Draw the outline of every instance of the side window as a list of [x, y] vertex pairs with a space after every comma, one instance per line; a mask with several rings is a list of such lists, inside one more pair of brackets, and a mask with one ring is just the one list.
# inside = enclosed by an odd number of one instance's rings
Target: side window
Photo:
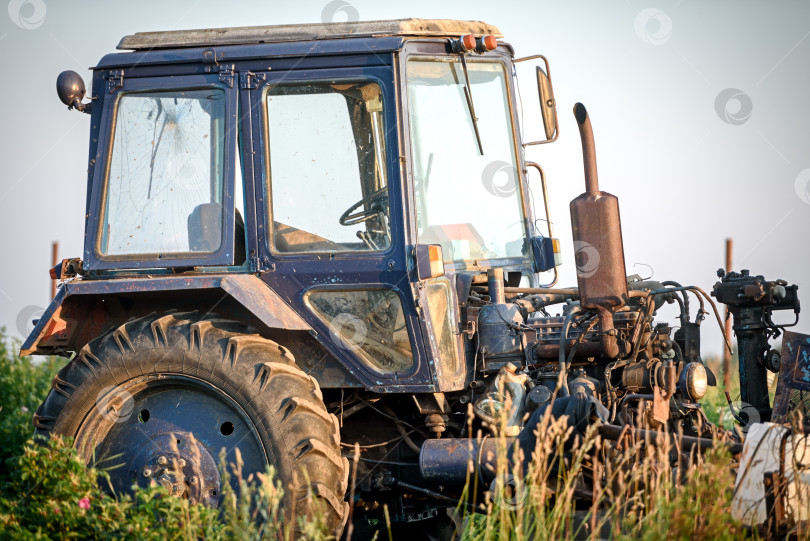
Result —
[[145, 254], [214, 253], [222, 244], [225, 93], [217, 89], [195, 90], [129, 93], [122, 96], [117, 103], [114, 132], [103, 210], [103, 221], [98, 242], [98, 250], [102, 256]]
[[311, 291], [306, 293], [305, 301], [310, 308], [329, 327], [332, 340], [342, 348], [354, 351], [371, 367], [382, 373], [407, 373], [413, 369], [414, 361], [402, 304], [396, 292], [389, 290], [342, 290], [340, 291]]
[[381, 92], [377, 83], [357, 82], [337, 84], [282, 85], [270, 87], [265, 95], [273, 235], [272, 240], [274, 251], [285, 253], [385, 250], [390, 244], [388, 189], [385, 171], [385, 155]]

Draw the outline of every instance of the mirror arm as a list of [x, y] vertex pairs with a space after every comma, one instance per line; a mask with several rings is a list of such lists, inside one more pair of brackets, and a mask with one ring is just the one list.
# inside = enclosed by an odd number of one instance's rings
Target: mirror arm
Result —
[[524, 148], [530, 146], [545, 144], [551, 143], [557, 140], [559, 133], [559, 129], [558, 127], [556, 131], [555, 129], [555, 134], [553, 138], [551, 139], [539, 141], [533, 141], [521, 144]]
[[538, 58], [543, 60], [547, 67], [548, 67], [548, 62], [545, 56], [541, 55], [537, 54], [539, 55], [532, 55], [530, 56], [513, 59], [513, 63], [516, 63], [525, 61], [538, 59]]
[[[526, 161], [525, 163], [526, 167], [533, 167], [539, 172], [541, 181], [542, 195], [543, 199], [547, 225], [548, 234], [548, 238], [554, 238], [552, 222], [550, 216], [550, 211], [546, 180], [542, 167], [535, 162]], [[559, 276], [558, 270], [556, 266], [554, 266], [553, 271], [554, 275], [553, 279], [550, 283], [541, 285], [538, 287], [553, 287], [558, 282]], [[528, 173], [527, 175], [527, 183], [528, 181]]]
[[91, 115], [93, 102], [86, 103], [82, 103], [79, 99], [75, 99], [68, 107], [68, 110], [75, 109], [78, 111]]
[[540, 165], [535, 162], [526, 161], [526, 166], [535, 168], [540, 173], [541, 185], [547, 224], [548, 234], [548, 238], [554, 238], [552, 223], [550, 217], [550, 210], [547, 191], [547, 186], [543, 169]]

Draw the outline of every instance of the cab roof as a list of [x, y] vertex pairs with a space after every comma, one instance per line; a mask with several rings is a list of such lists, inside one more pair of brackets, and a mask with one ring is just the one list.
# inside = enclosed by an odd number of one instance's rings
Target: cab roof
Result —
[[117, 50], [136, 50], [247, 44], [292, 42], [347, 38], [396, 36], [407, 37], [458, 37], [464, 34], [473, 34], [477, 36], [492, 35], [497, 38], [503, 37], [498, 28], [480, 21], [466, 21], [446, 19], [408, 19], [331, 23], [239, 27], [212, 29], [185, 30], [154, 32], [141, 32], [126, 36], [118, 43]]

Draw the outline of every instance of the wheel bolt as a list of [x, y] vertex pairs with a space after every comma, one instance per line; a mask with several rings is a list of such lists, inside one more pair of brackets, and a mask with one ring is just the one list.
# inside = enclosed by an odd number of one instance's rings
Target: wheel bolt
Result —
[[197, 484], [197, 480], [196, 476], [191, 476], [188, 480], [189, 484], [191, 485], [195, 485]]
[[147, 478], [151, 476], [152, 475], [152, 471], [147, 467], [143, 469], [142, 473], [145, 478]]
[[168, 462], [167, 457], [160, 455], [157, 460], [158, 465], [165, 466]]
[[179, 458], [181, 459], [178, 459], [177, 463], [180, 468], [182, 468], [186, 466], [186, 462], [183, 458]]

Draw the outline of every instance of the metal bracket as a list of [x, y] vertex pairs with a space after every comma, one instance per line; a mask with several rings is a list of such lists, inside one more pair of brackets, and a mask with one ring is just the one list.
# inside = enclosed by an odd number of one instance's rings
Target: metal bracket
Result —
[[221, 65], [219, 69], [219, 80], [227, 85], [231, 88], [233, 88], [235, 75], [234, 70], [234, 64], [228, 64], [226, 65]]
[[477, 331], [477, 320], [469, 320], [462, 326], [461, 334], [465, 334], [470, 340], [474, 336]]
[[265, 256], [260, 259], [257, 255], [251, 255], [248, 259], [249, 271], [254, 274], [257, 274], [276, 271], [276, 263], [272, 262], [269, 257]]
[[240, 72], [240, 89], [256, 89], [259, 85], [265, 81], [266, 77], [265, 73], [258, 73], [258, 74], [249, 71], [245, 72]]
[[123, 86], [124, 74], [124, 70], [111, 70], [107, 76], [108, 90], [110, 94], [114, 93], [115, 91]]
[[450, 411], [450, 405], [444, 393], [425, 393], [411, 395], [414, 401], [420, 414], [426, 415], [433, 414], [443, 414]]

